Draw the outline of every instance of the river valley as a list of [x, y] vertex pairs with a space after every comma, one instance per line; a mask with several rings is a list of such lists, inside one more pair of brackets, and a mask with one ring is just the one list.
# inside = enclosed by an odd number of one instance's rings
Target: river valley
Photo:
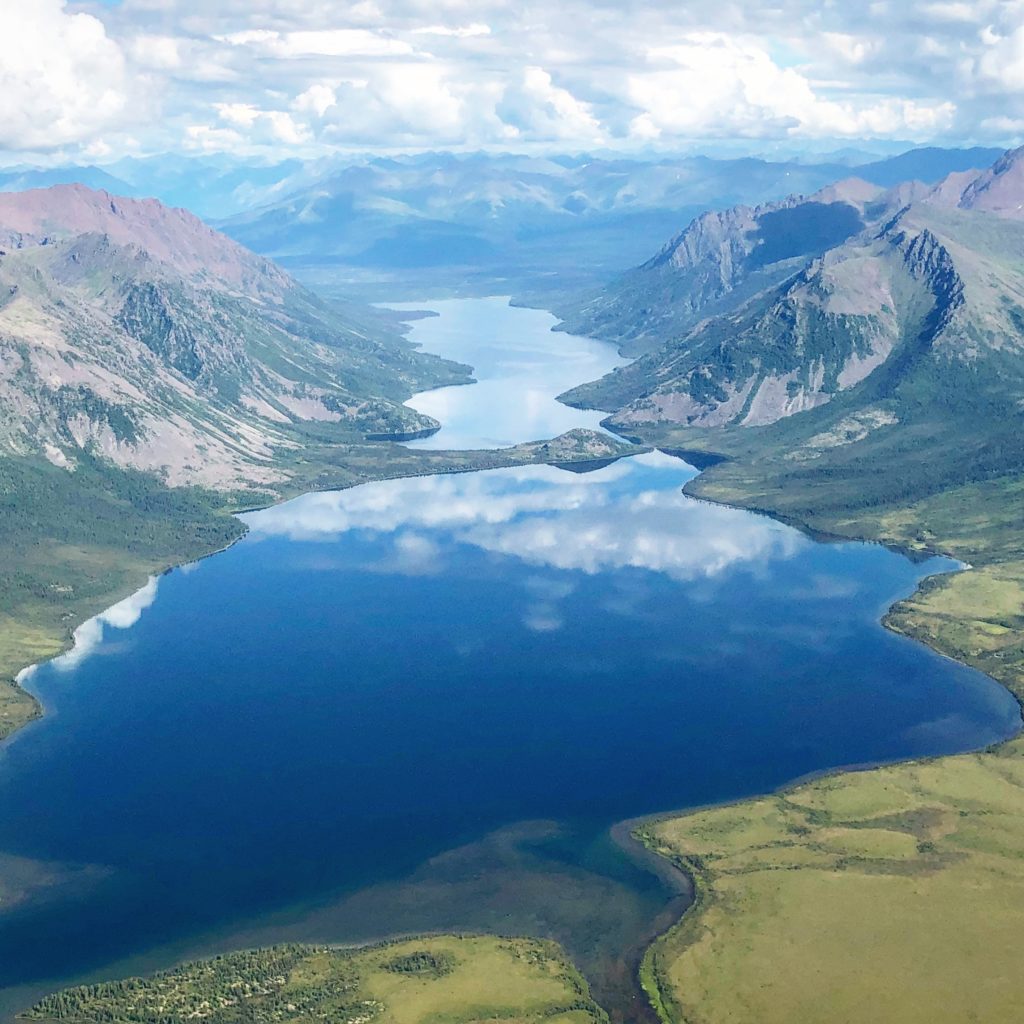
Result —
[[[1007, 737], [1020, 725], [1015, 700], [992, 680], [883, 630], [879, 615], [927, 575], [956, 568], [946, 559], [913, 562], [876, 544], [822, 544], [765, 517], [690, 500], [680, 489], [697, 471], [677, 458], [655, 451], [581, 473], [541, 466], [383, 482], [303, 497], [244, 517], [250, 533], [229, 551], [167, 574], [79, 629], [75, 650], [33, 671], [26, 681], [48, 713], [0, 749], [0, 860], [13, 884], [0, 918], [0, 1010], [9, 1015], [59, 984], [164, 966], [183, 956], [288, 938], [356, 943], [396, 933], [463, 929], [547, 935], [561, 940], [589, 977], [596, 995], [619, 1020], [640, 1015], [629, 973], [635, 950], [679, 908], [679, 891], [629, 858], [608, 835], [623, 818], [745, 796], [830, 767], [963, 751]], [[413, 322], [411, 337], [426, 349], [476, 365], [479, 384], [422, 394], [409, 404], [443, 421], [439, 434], [414, 444], [438, 448], [500, 447], [599, 422], [600, 415], [558, 406], [553, 396], [622, 362], [612, 349], [593, 341], [550, 332], [551, 316], [486, 299], [415, 304], [441, 314]]]

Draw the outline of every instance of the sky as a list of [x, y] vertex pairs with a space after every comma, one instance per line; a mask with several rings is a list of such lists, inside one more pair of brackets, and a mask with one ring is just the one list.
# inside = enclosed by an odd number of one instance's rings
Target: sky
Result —
[[1024, 139], [1024, 0], [734, 1], [724, 0], [522, 0], [105, 0], [0, 0], [0, 152], [17, 159], [108, 161], [118, 157], [166, 152], [313, 157], [339, 151], [496, 150], [508, 151], [699, 150], [734, 143], [759, 151], [853, 145], [863, 140], [904, 140], [912, 143], [1014, 145]]

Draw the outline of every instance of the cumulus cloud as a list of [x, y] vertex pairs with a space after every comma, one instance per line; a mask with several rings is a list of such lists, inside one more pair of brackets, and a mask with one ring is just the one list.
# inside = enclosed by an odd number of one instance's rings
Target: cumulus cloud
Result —
[[235, 129], [241, 129], [247, 133], [250, 138], [258, 137], [257, 133], [266, 137], [267, 141], [296, 145], [308, 140], [309, 136], [308, 129], [298, 123], [285, 111], [263, 110], [251, 104], [243, 103], [217, 103], [215, 108], [221, 121]]
[[72, 143], [88, 143], [122, 120], [126, 112], [129, 90], [124, 55], [118, 44], [108, 36], [102, 20], [85, 13], [70, 13], [64, 0], [10, 0], [0, 5], [0, 148], [48, 151]]
[[984, 48], [971, 67], [971, 71], [976, 82], [987, 90], [996, 92], [1009, 91], [1015, 92], [1024, 89], [1024, 24], [1004, 34], [999, 33], [989, 28], [984, 34]]
[[[796, 135], [840, 137], [936, 134], [950, 125], [956, 109], [951, 102], [921, 103], [913, 100], [888, 98], [868, 104], [821, 99], [806, 76], [793, 68], [781, 68], [761, 45], [735, 39], [720, 33], [694, 33], [671, 45], [652, 48], [647, 53], [648, 70], [629, 76], [629, 99], [644, 111], [631, 123], [631, 133], [652, 140], [667, 134], [686, 138]], [[832, 36], [831, 41], [852, 64], [866, 59], [871, 48], [847, 36]]]
[[476, 117], [475, 108], [467, 102], [466, 89], [450, 77], [446, 68], [437, 64], [410, 63], [384, 66], [363, 77], [339, 81], [334, 90], [335, 99], [319, 116], [316, 131], [325, 142], [338, 144], [379, 145], [382, 138], [397, 146], [428, 146], [432, 144], [456, 144], [467, 135], [469, 123]]
[[490, 35], [491, 31], [489, 25], [478, 23], [474, 23], [467, 25], [446, 26], [442, 25], [433, 25], [412, 29], [412, 35], [425, 35], [448, 36], [462, 39], [467, 38]]
[[498, 118], [518, 136], [524, 136], [534, 141], [560, 140], [591, 143], [604, 141], [604, 133], [589, 104], [581, 101], [566, 89], [555, 84], [550, 73], [539, 67], [526, 67], [523, 72], [521, 80], [505, 90], [496, 109]]
[[[324, 0], [123, 0], [7, 0], [0, 8], [0, 141], [9, 150], [44, 150], [70, 146], [118, 145], [133, 120], [143, 123], [141, 144], [152, 151], [181, 147], [314, 155], [336, 149], [656, 147], [676, 148], [722, 137], [780, 141], [864, 138], [958, 142], [1015, 142], [1024, 112], [1024, 2], [1020, 0], [912, 0], [854, 5], [801, 0], [753, 0], [742, 5], [700, 0], [682, 4], [652, 4], [643, 0], [569, 0], [557, 5], [512, 5], [505, 0], [365, 0], [343, 5]], [[241, 106], [256, 113], [230, 119]]]
[[248, 46], [263, 54], [284, 59], [306, 56], [344, 57], [363, 56], [390, 56], [411, 54], [414, 50], [410, 44], [363, 29], [344, 28], [340, 29], [282, 32], [266, 30], [251, 30], [234, 33], [214, 38], [234, 46]]

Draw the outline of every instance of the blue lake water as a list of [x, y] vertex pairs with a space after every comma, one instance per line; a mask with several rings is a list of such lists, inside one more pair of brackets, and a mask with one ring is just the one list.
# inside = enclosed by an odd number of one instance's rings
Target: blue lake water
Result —
[[[0, 869], [15, 878], [14, 897], [0, 907], [0, 979], [10, 1011], [53, 982], [161, 964], [186, 953], [277, 938], [366, 939], [401, 931], [456, 927], [551, 933], [567, 943], [604, 991], [611, 991], [626, 946], [669, 898], [660, 882], [626, 861], [606, 840], [608, 827], [623, 818], [768, 790], [802, 774], [841, 765], [963, 750], [1007, 737], [1020, 723], [1014, 699], [993, 681], [881, 629], [879, 614], [925, 575], [952, 567], [938, 559], [918, 565], [877, 545], [818, 543], [765, 517], [693, 501], [680, 492], [694, 471], [678, 459], [654, 452], [583, 474], [543, 466], [387, 482], [307, 496], [245, 517], [251, 532], [229, 551], [165, 575], [80, 630], [75, 651], [34, 671], [27, 682], [46, 704], [47, 715], [0, 749]], [[480, 332], [495, 312], [483, 305]]]
[[[440, 316], [412, 321], [409, 338], [424, 349], [473, 366], [476, 385], [441, 388], [419, 394], [405, 404], [442, 422], [441, 430], [430, 437], [407, 443], [412, 447], [440, 450], [508, 447], [518, 443], [550, 438], [575, 427], [597, 429], [605, 413], [572, 409], [556, 401], [556, 396], [578, 384], [596, 379], [625, 362], [608, 343], [550, 331], [557, 321], [551, 314], [541, 310], [509, 307], [507, 298], [494, 297], [470, 300], [444, 300], [428, 304]], [[423, 303], [406, 303], [392, 308], [423, 309]]]

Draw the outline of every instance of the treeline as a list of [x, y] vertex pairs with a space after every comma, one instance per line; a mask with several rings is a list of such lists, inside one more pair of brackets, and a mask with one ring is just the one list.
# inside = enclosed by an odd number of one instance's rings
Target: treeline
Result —
[[435, 953], [424, 950], [419, 950], [398, 957], [381, 965], [383, 969], [393, 973], [420, 975], [425, 975], [437, 978], [450, 974], [457, 964], [457, 960], [451, 953], [445, 952]]
[[[0, 607], [10, 610], [25, 599], [56, 599], [61, 592], [53, 589], [52, 554], [58, 547], [108, 549], [149, 562], [179, 561], [221, 548], [240, 536], [244, 529], [235, 518], [218, 513], [221, 497], [198, 488], [168, 488], [151, 474], [117, 468], [83, 452], [73, 473], [38, 459], [0, 458], [0, 547], [20, 556], [0, 582]], [[93, 563], [88, 578], [75, 575], [67, 565], [60, 581], [79, 595], [93, 588], [102, 593], [105, 584], [102, 564]]]
[[244, 951], [189, 963], [146, 979], [138, 977], [68, 989], [46, 997], [24, 1014], [28, 1019], [83, 1022], [91, 1024], [179, 1024], [190, 1019], [215, 1024], [275, 1024], [310, 1016], [337, 1024], [356, 1018], [365, 1020], [374, 1015], [376, 1005], [359, 998], [359, 977], [348, 955], [319, 947], [290, 944], [265, 949]]

